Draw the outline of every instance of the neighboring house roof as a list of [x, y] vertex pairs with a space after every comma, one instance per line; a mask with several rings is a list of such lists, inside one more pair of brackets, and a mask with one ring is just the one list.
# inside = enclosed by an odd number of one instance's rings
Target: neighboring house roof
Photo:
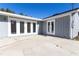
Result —
[[42, 19], [35, 18], [33, 17], [27, 16], [16, 14], [11, 13], [2, 11], [0, 11], [0, 13], [1, 15], [10, 16], [22, 18], [27, 19], [39, 21], [42, 21]]
[[45, 19], [56, 16], [61, 15], [67, 13], [78, 10], [79, 8], [75, 8], [75, 9], [70, 10], [59, 13], [53, 15], [43, 18], [44, 19]]

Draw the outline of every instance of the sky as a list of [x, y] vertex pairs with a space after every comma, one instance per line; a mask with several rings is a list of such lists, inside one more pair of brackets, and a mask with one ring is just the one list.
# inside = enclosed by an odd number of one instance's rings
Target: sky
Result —
[[[0, 3], [0, 8], [8, 8], [14, 11], [18, 14], [18, 13], [22, 13], [26, 15], [38, 18], [44, 18], [50, 16], [54, 14], [59, 13], [72, 9], [72, 4], [70, 3]], [[76, 2], [74, 5], [74, 8], [78, 8], [79, 6], [78, 2], [77, 4]]]

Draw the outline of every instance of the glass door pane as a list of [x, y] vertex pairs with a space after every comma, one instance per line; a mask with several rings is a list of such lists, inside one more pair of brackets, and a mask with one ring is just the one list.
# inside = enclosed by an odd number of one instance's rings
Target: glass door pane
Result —
[[27, 22], [27, 33], [30, 33], [31, 31], [31, 23], [29, 22]]
[[54, 28], [54, 22], [51, 22], [51, 31], [53, 34]]
[[50, 22], [48, 22], [48, 32], [50, 32]]
[[20, 22], [20, 33], [24, 33], [24, 22]]
[[11, 20], [11, 32], [12, 34], [16, 34], [16, 21]]
[[36, 32], [36, 23], [33, 23], [33, 32]]

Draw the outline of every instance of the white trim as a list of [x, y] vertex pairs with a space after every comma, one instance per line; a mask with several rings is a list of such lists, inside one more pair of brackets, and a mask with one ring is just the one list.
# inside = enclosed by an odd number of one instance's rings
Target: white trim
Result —
[[31, 33], [33, 33], [33, 22], [29, 22], [31, 23]]
[[0, 14], [3, 15], [15, 17], [17, 17], [21, 18], [34, 20], [41, 21], [43, 19], [40, 19], [28, 16], [25, 16], [17, 14], [10, 13], [6, 12], [0, 11]]
[[10, 23], [11, 25], [11, 23], [9, 19], [9, 15], [8, 18], [8, 36], [10, 36], [11, 28], [10, 30], [11, 26]]
[[[37, 23], [37, 21], [29, 21], [25, 20], [27, 21], [23, 20], [25, 21], [21, 20], [13, 19], [12, 17], [12, 19], [8, 17], [8, 36], [16, 36], [25, 35], [38, 34]], [[16, 22], [16, 34], [11, 34], [11, 20], [15, 20]], [[20, 33], [20, 21], [23, 21], [24, 23], [24, 33]], [[31, 33], [27, 33], [27, 22], [30, 22], [31, 24]], [[37, 32], [33, 33], [33, 24], [31, 23], [36, 23], [36, 31]]]
[[70, 28], [70, 32], [69, 35], [70, 33], [70, 38], [73, 38], [73, 33], [72, 22], [72, 14], [70, 14], [70, 26], [69, 30]]
[[[55, 35], [55, 20], [54, 18], [53, 20], [47, 21], [47, 34]], [[51, 22], [53, 22], [54, 24], [54, 29], [52, 34], [51, 27]], [[48, 22], [50, 22], [50, 30], [49, 28], [50, 32], [48, 32], [48, 31]]]
[[[31, 22], [32, 24], [32, 33], [37, 33], [37, 22]], [[36, 32], [33, 32], [33, 23], [36, 23]]]
[[16, 34], [18, 34], [19, 36], [20, 32], [20, 21], [16, 21]]
[[27, 22], [24, 22], [24, 32], [26, 36], [27, 33]]
[[[47, 21], [47, 31], [48, 32], [46, 33], [50, 33], [50, 29], [49, 28], [49, 32], [48, 31], [48, 22], [49, 22], [51, 21]], [[49, 27], [50, 28], [50, 25]]]

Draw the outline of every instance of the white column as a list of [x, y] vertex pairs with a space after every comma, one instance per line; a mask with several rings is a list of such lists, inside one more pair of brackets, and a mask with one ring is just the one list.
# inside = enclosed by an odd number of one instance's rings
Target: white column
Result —
[[26, 35], [27, 33], [27, 22], [24, 22], [24, 31]]
[[31, 22], [31, 34], [33, 34], [33, 22]]
[[20, 35], [20, 22], [18, 21], [16, 21], [16, 35]]
[[8, 36], [12, 35], [11, 34], [11, 21], [9, 19], [9, 15], [8, 18]]
[[51, 27], [52, 29], [51, 20], [50, 23], [50, 33], [52, 33]]
[[39, 27], [36, 21], [36, 34], [38, 34]]
[[73, 17], [71, 13], [70, 16], [70, 33], [69, 31], [71, 40], [73, 37], [73, 30], [72, 25], [73, 27], [72, 21], [73, 21], [72, 17]]

